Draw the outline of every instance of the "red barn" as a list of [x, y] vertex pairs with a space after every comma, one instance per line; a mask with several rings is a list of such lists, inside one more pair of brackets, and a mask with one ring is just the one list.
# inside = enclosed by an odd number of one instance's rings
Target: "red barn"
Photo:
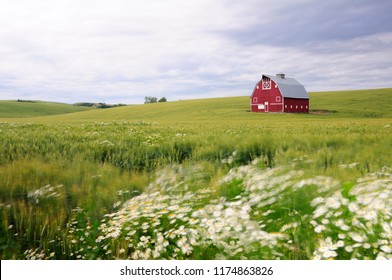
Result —
[[251, 104], [251, 112], [276, 112], [299, 113], [309, 113], [309, 97], [303, 85], [293, 78], [288, 78], [283, 74], [277, 74], [276, 76], [270, 75], [262, 75], [262, 79], [257, 83], [253, 91], [250, 102]]

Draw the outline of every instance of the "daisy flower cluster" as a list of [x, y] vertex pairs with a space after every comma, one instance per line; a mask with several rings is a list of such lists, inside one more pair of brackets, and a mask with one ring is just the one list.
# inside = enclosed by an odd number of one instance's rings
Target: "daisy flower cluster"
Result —
[[[264, 171], [257, 168], [254, 164], [234, 169], [226, 176], [220, 180], [215, 188], [194, 190], [190, 192], [189, 188], [195, 177], [202, 177], [203, 168], [196, 166], [185, 168], [181, 166], [166, 168], [156, 180], [147, 189], [144, 193], [125, 202], [117, 212], [107, 215], [100, 228], [103, 234], [96, 239], [108, 251], [108, 257], [139, 259], [157, 259], [212, 258], [216, 259], [277, 258], [283, 257], [281, 244], [287, 242], [287, 236], [280, 232], [268, 232], [263, 229], [266, 222], [254, 216], [263, 217], [267, 220], [268, 212], [261, 214], [255, 210], [255, 205], [267, 205], [273, 203], [273, 199], [281, 190], [268, 194], [271, 190], [282, 182], [296, 175], [296, 173], [281, 177], [272, 183], [268, 178], [273, 178], [280, 169]], [[244, 176], [250, 186], [254, 184], [248, 180], [253, 178], [253, 182], [259, 181], [259, 193], [256, 189], [248, 190], [245, 185], [245, 192], [233, 198], [217, 197], [216, 190], [221, 185], [237, 179]], [[264, 191], [263, 182], [268, 185]], [[206, 250], [209, 255], [205, 255]]]
[[[294, 222], [287, 222], [287, 217], [281, 217], [277, 220], [270, 217], [285, 201], [290, 192], [312, 185], [317, 185], [322, 189], [334, 187], [337, 182], [325, 177], [300, 180], [303, 176], [303, 171], [289, 171], [285, 168], [260, 169], [256, 160], [251, 164], [234, 168], [213, 187], [190, 191], [192, 183], [200, 182], [205, 172], [201, 166], [186, 167], [172, 166], [161, 171], [159, 176], [141, 195], [134, 197], [122, 204], [118, 211], [107, 215], [100, 227], [102, 234], [96, 240], [106, 251], [107, 258], [158, 259], [211, 258], [220, 259], [275, 259], [284, 258], [288, 250], [296, 250], [292, 243], [292, 229], [299, 225]], [[217, 196], [221, 187], [232, 182], [241, 182], [242, 192], [234, 197]], [[272, 225], [285, 225], [280, 227], [272, 231]], [[210, 251], [208, 257], [200, 252]]]
[[106, 251], [106, 255], [110, 258], [153, 259], [171, 258], [180, 259], [188, 257], [198, 245], [201, 237], [196, 229], [197, 220], [192, 215], [193, 210], [201, 205], [203, 200], [210, 196], [211, 190], [201, 189], [196, 192], [189, 191], [187, 183], [193, 172], [185, 170], [181, 167], [171, 167], [163, 170], [157, 179], [147, 189], [144, 193], [125, 202], [117, 212], [107, 215], [100, 227], [102, 234], [96, 240]]
[[195, 211], [192, 215], [198, 222], [197, 230], [201, 237], [205, 246], [214, 246], [219, 253], [215, 256], [220, 259], [277, 258], [283, 256], [280, 249], [277, 245], [287, 238], [285, 235], [277, 232], [271, 233], [265, 231], [263, 221], [252, 219], [252, 209], [248, 201], [239, 196], [235, 200], [229, 201], [223, 198], [213, 201], [201, 209]]
[[341, 190], [336, 191], [332, 195], [325, 197], [318, 197], [312, 200], [311, 204], [315, 207], [311, 223], [314, 227], [314, 230], [319, 237], [319, 244], [313, 254], [315, 259], [392, 259], [392, 175], [389, 168], [384, 168], [381, 172], [375, 173], [363, 178], [358, 179], [355, 185], [353, 185], [348, 193]]
[[[392, 171], [387, 168], [359, 179], [354, 183], [343, 184], [333, 178], [322, 176], [308, 176], [294, 164], [266, 169], [256, 160], [251, 163], [233, 168], [224, 175], [216, 177], [216, 170], [207, 164], [169, 166], [157, 172], [153, 181], [142, 193], [130, 193], [126, 190], [119, 190], [117, 194], [126, 198], [113, 204], [113, 212], [105, 215], [99, 226], [93, 225], [87, 217], [84, 208], [75, 208], [72, 212], [72, 219], [67, 225], [67, 235], [50, 241], [69, 251], [63, 254], [75, 259], [177, 259], [377, 259], [392, 259]], [[61, 258], [63, 253], [30, 249], [24, 253], [27, 259], [46, 259]]]

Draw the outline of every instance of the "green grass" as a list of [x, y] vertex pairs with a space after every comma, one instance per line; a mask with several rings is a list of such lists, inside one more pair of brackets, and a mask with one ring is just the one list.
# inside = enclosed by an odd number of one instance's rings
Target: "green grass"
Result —
[[321, 92], [310, 93], [311, 107], [312, 110], [329, 110], [343, 116], [379, 117], [392, 117], [392, 110], [391, 106], [392, 98], [392, 90], [387, 88], [385, 89], [359, 90], [343, 91]]
[[34, 101], [22, 101], [24, 102], [13, 101], [0, 101], [0, 118], [29, 118], [33, 117], [63, 114], [91, 110], [91, 108], [77, 106], [61, 103], [50, 102]]
[[[88, 108], [59, 103], [41, 102], [36, 103], [11, 101], [0, 101], [0, 117], [7, 118], [27, 117], [53, 115], [58, 115], [76, 112], [70, 115], [41, 118], [35, 118], [37, 122], [63, 122], [108, 121], [153, 121], [161, 123], [175, 123], [190, 122], [194, 123], [219, 122], [223, 120], [248, 121], [260, 120], [261, 119], [286, 119], [279, 114], [249, 114], [249, 96], [241, 97], [215, 98], [177, 101], [170, 102], [127, 106], [102, 110], [92, 110]], [[314, 119], [314, 114], [331, 117], [347, 117], [351, 118], [362, 117], [367, 118], [392, 117], [392, 89], [371, 89], [367, 90], [320, 92], [309, 93], [310, 97], [311, 111], [316, 113], [310, 115], [310, 119]], [[302, 121], [304, 115], [288, 114], [286, 118]]]
[[235, 259], [309, 259], [314, 258], [359, 259], [392, 258], [388, 252], [392, 242], [392, 199], [391, 150], [392, 136], [392, 89], [311, 93], [311, 114], [258, 114], [249, 112], [249, 97], [213, 98], [131, 106], [30, 118], [0, 118], [0, 259], [114, 259], [118, 258]]
[[328, 119], [333, 118], [367, 118], [392, 117], [392, 89], [375, 89], [371, 90], [346, 91], [334, 92], [320, 92], [310, 93], [310, 109], [314, 111], [324, 110], [328, 114], [311, 114], [307, 115], [301, 114], [253, 114], [249, 113], [249, 96], [238, 97], [216, 98], [177, 101], [169, 102], [128, 106], [103, 110], [96, 110], [60, 116], [41, 118], [37, 118], [36, 122], [83, 122], [100, 121], [104, 122], [119, 121], [143, 121], [156, 122], [167, 125], [184, 123], [187, 124], [202, 125], [205, 123], [220, 123], [226, 120], [236, 122], [275, 121], [295, 121], [302, 122], [304, 119], [310, 122], [328, 117]]

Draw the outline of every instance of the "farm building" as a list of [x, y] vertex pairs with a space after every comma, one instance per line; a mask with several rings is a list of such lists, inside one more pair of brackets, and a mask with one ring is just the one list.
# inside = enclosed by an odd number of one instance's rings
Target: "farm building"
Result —
[[256, 85], [253, 91], [250, 102], [251, 104], [251, 112], [276, 112], [299, 113], [309, 113], [309, 97], [303, 85], [293, 78], [288, 78], [283, 74], [277, 74], [276, 76], [270, 75], [263, 75], [260, 81]]

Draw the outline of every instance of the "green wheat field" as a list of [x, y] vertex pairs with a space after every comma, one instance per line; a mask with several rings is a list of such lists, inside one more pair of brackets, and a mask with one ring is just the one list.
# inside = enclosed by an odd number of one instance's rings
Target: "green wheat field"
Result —
[[179, 101], [104, 109], [90, 109], [60, 103], [0, 101], [0, 259], [7, 259], [289, 259], [392, 259], [392, 89], [310, 93], [311, 114], [258, 114], [249, 112], [249, 97], [237, 97]]

